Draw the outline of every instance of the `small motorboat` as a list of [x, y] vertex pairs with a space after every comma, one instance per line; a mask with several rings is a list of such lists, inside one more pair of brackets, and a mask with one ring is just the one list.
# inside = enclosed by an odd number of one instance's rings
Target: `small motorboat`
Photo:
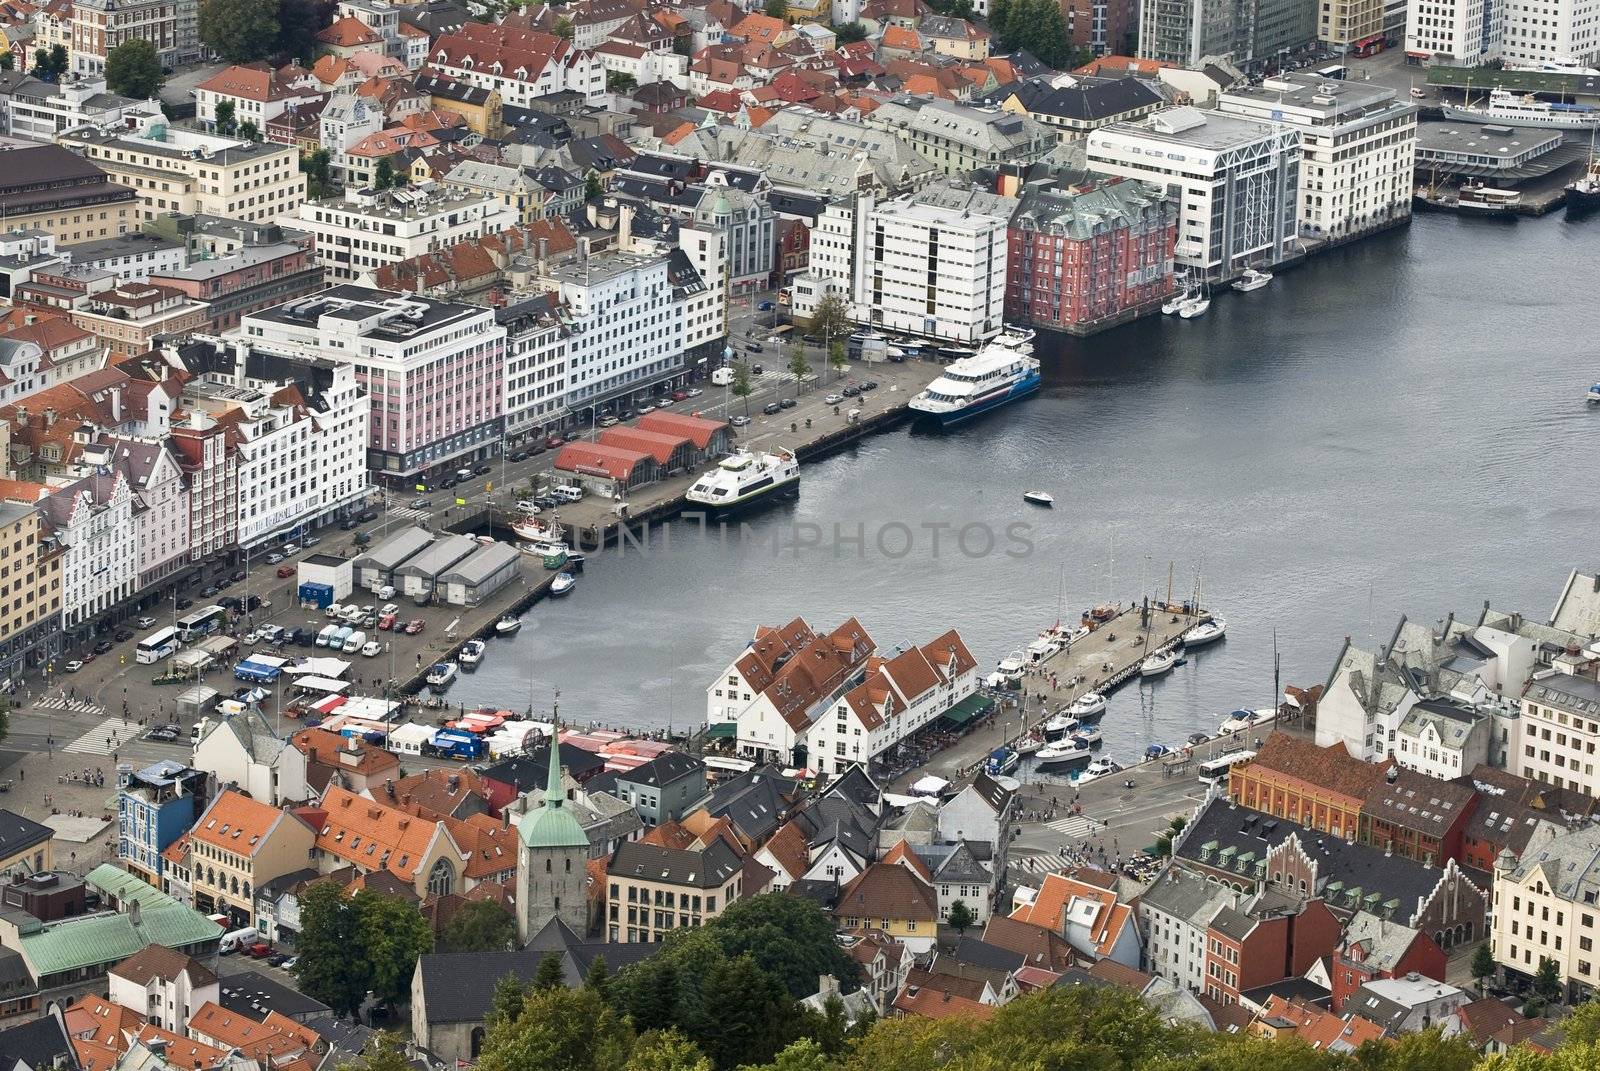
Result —
[[474, 639], [466, 642], [457, 656], [457, 661], [463, 666], [475, 667], [481, 662], [486, 651], [486, 645], [482, 640]]
[[1184, 632], [1182, 636], [1182, 643], [1187, 648], [1192, 648], [1212, 643], [1222, 639], [1226, 631], [1226, 622], [1223, 618], [1214, 616], [1209, 620], [1196, 625]]
[[1595, 405], [1600, 404], [1600, 381], [1589, 387], [1586, 397], [1586, 401], [1591, 405]]
[[1076, 783], [1083, 784], [1103, 777], [1122, 772], [1123, 768], [1117, 761], [1108, 757], [1095, 758], [1078, 778]]
[[1024, 756], [1031, 755], [1043, 749], [1046, 745], [1044, 737], [1038, 734], [1031, 734], [1012, 742], [1010, 746], [1017, 754]]
[[985, 763], [985, 772], [992, 776], [1006, 775], [1015, 771], [1021, 763], [1021, 756], [1014, 750], [1008, 747], [1002, 747], [994, 750], [989, 756]]
[[512, 635], [522, 627], [520, 617], [512, 614], [506, 614], [495, 623], [495, 630], [498, 635]]
[[1059, 711], [1045, 722], [1042, 729], [1046, 741], [1055, 741], [1067, 736], [1082, 726], [1078, 718], [1073, 717], [1066, 711]]
[[579, 574], [583, 573], [586, 560], [585, 554], [580, 553], [568, 553], [567, 558], [567, 570], [574, 574]]
[[447, 687], [455, 678], [460, 670], [455, 662], [442, 662], [435, 665], [430, 669], [425, 678], [427, 684], [431, 687], [441, 689]]
[[1091, 691], [1080, 696], [1067, 708], [1066, 713], [1081, 720], [1103, 714], [1107, 706], [1107, 699], [1103, 694]]
[[1240, 292], [1251, 292], [1262, 288], [1269, 284], [1273, 278], [1272, 274], [1247, 267], [1242, 277], [1231, 284], [1233, 289]]
[[1180, 292], [1163, 303], [1161, 312], [1165, 315], [1172, 315], [1178, 313], [1190, 296], [1185, 292]]
[[1086, 747], [1092, 748], [1101, 745], [1103, 737], [1100, 729], [1093, 727], [1083, 727], [1073, 733], [1070, 739], [1080, 742]]
[[1269, 709], [1257, 710], [1239, 709], [1232, 712], [1219, 728], [1218, 736], [1226, 736], [1245, 731], [1271, 720], [1275, 717], [1276, 712]]
[[1194, 318], [1204, 314], [1209, 309], [1210, 299], [1204, 296], [1194, 296], [1184, 301], [1178, 310], [1178, 315], [1184, 319]]
[[1042, 491], [1030, 490], [1023, 493], [1023, 498], [1025, 502], [1035, 505], [1047, 508], [1052, 508], [1054, 500], [1050, 494]]
[[1168, 756], [1174, 754], [1174, 749], [1169, 746], [1158, 743], [1148, 745], [1145, 751], [1145, 758], [1148, 760], [1154, 760], [1163, 758]]
[[1034, 759], [1035, 768], [1044, 771], [1088, 764], [1092, 758], [1089, 747], [1080, 742], [1069, 739], [1042, 749], [1035, 754]]
[[551, 584], [550, 593], [551, 597], [562, 597], [568, 594], [576, 584], [576, 578], [570, 573], [564, 571], [556, 574]]
[[1141, 662], [1139, 672], [1142, 677], [1154, 677], [1162, 675], [1172, 670], [1177, 663], [1179, 657], [1176, 648], [1153, 653]]

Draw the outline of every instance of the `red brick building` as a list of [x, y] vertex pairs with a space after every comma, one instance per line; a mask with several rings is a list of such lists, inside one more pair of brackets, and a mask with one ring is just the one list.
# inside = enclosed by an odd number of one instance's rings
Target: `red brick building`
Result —
[[1536, 827], [1546, 821], [1565, 828], [1569, 820], [1586, 821], [1600, 808], [1600, 801], [1576, 791], [1520, 776], [1506, 769], [1479, 764], [1461, 782], [1476, 785], [1480, 791], [1480, 801], [1463, 827], [1460, 860], [1462, 866], [1486, 875], [1492, 874], [1494, 862], [1500, 851], [1508, 848], [1520, 856]]
[[1072, 330], [1112, 319], [1163, 300], [1173, 292], [1173, 256], [1177, 224], [1177, 205], [1162, 192], [1147, 184], [1114, 178], [1083, 187], [1032, 189], [1025, 193], [1008, 229], [1006, 316], [1010, 320], [1058, 330]]
[[1389, 764], [1375, 765], [1355, 758], [1339, 743], [1320, 748], [1309, 740], [1274, 731], [1252, 761], [1230, 769], [1228, 786], [1231, 799], [1237, 804], [1340, 837], [1353, 836], [1360, 830], [1362, 808], [1374, 787], [1382, 782]]
[[776, 244], [775, 265], [770, 284], [773, 289], [785, 286], [791, 277], [806, 270], [809, 264], [809, 249], [810, 229], [803, 221], [791, 219], [779, 219], [776, 223]]
[[1336, 1013], [1343, 1013], [1345, 1001], [1366, 983], [1375, 979], [1403, 977], [1412, 971], [1429, 978], [1445, 982], [1447, 957], [1431, 937], [1420, 931], [1363, 911], [1352, 917], [1331, 963], [1331, 1008]]
[[1412, 770], [1394, 767], [1373, 786], [1362, 806], [1360, 836], [1366, 843], [1414, 860], [1434, 864], [1461, 859], [1464, 831], [1477, 803], [1475, 788], [1455, 782], [1444, 782]]
[[1224, 907], [1212, 920], [1206, 934], [1205, 965], [1205, 996], [1227, 1005], [1237, 1004], [1242, 992], [1289, 978], [1302, 976], [1317, 960], [1332, 954], [1340, 943], [1341, 921], [1321, 899], [1299, 900], [1270, 888], [1239, 908]]

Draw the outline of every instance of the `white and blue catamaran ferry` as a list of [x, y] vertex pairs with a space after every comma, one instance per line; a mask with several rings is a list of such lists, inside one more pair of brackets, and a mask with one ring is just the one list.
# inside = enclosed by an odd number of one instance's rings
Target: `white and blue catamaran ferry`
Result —
[[950, 364], [938, 378], [909, 402], [909, 408], [946, 426], [964, 421], [992, 409], [1037, 392], [1041, 384], [1040, 362], [1031, 355], [1033, 332], [1008, 329], [982, 347], [976, 355], [959, 359]]

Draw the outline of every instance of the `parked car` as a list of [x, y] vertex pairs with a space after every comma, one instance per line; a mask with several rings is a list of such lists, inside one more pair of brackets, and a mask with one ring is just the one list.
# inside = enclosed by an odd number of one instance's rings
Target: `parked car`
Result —
[[134, 638], [134, 631], [124, 628], [116, 631], [113, 638], [118, 642], [125, 642]]
[[863, 382], [860, 388], [862, 392], [865, 392], [875, 390], [880, 385], [874, 380], [870, 380], [870, 379]]
[[386, 601], [395, 597], [396, 593], [396, 588], [391, 585], [386, 585], [379, 588], [375, 594], [379, 598]]
[[291, 556], [295, 554], [301, 549], [298, 543], [291, 542], [287, 542], [281, 547], [282, 553], [286, 556]]
[[507, 460], [511, 463], [518, 463], [527, 459], [529, 453], [524, 450], [519, 450], [507, 454]]
[[362, 523], [366, 523], [378, 519], [379, 513], [375, 508], [370, 508], [363, 511], [357, 515], [357, 520]]
[[730, 418], [729, 422], [732, 426], [739, 427], [747, 426], [750, 422], [749, 418], [741, 414]]
[[[764, 348], [761, 343], [752, 340], [748, 342], [746, 348], [748, 352], [755, 353], [759, 353], [764, 352]], [[755, 374], [761, 374], [758, 366], [753, 370]]]
[[656, 406], [647, 403], [640, 406], [637, 413], [641, 416], [655, 410]]
[[703, 389], [696, 387], [692, 387], [683, 392], [687, 398], [693, 398], [701, 396], [703, 393]]
[[526, 452], [526, 456], [531, 457], [545, 452], [548, 448], [543, 440], [533, 442], [529, 445]]
[[271, 967], [281, 968], [293, 958], [286, 954], [279, 953], [271, 956], [267, 961]]
[[844, 397], [837, 393], [830, 393], [825, 399], [825, 404], [830, 405], [836, 405], [840, 404], [844, 401]]
[[150, 628], [156, 625], [156, 619], [148, 616], [142, 616], [137, 621], [138, 628]]
[[270, 944], [266, 942], [256, 942], [248, 947], [245, 951], [249, 957], [257, 959], [264, 959], [274, 954], [274, 950]]
[[439, 481], [439, 487], [442, 489], [451, 489], [455, 487], [459, 481], [457, 477], [453, 475], [446, 477]]
[[858, 386], [852, 384], [845, 386], [841, 392], [844, 397], [848, 398], [857, 396], [862, 392]]
[[419, 497], [411, 500], [408, 504], [410, 508], [426, 510], [429, 506], [429, 499], [423, 497]]
[[784, 398], [779, 401], [780, 408], [786, 410], [796, 407], [797, 403], [795, 399], [791, 398]]
[[608, 415], [598, 420], [598, 426], [604, 428], [609, 428], [617, 425], [619, 421], [617, 417], [612, 415]]
[[[187, 609], [193, 607], [193, 600], [187, 597], [179, 597], [175, 602], [175, 608], [179, 610]], [[150, 625], [154, 625], [155, 622], [152, 620]]]
[[340, 525], [341, 530], [348, 531], [354, 530], [359, 527], [360, 523], [356, 518], [350, 517], [342, 521]]
[[769, 300], [764, 300], [759, 302], [757, 307], [759, 312], [760, 311], [766, 312], [775, 310], [775, 305], [773, 301]]
[[545, 448], [550, 449], [554, 449], [564, 445], [565, 441], [561, 435], [553, 434], [544, 439]]
[[93, 650], [95, 654], [103, 654], [112, 650], [114, 646], [113, 640], [101, 640], [94, 645]]
[[377, 628], [383, 631], [390, 631], [394, 629], [397, 622], [397, 615], [391, 612], [379, 616]]
[[267, 565], [276, 565], [285, 560], [282, 553], [274, 552], [267, 555], [266, 560]]
[[424, 630], [425, 622], [421, 619], [411, 619], [405, 626], [404, 631], [406, 635], [414, 635], [419, 634]]
[[295, 575], [296, 569], [293, 565], [280, 565], [276, 571], [277, 578], [288, 578]]
[[378, 656], [382, 653], [383, 649], [382, 645], [376, 641], [369, 641], [361, 647], [361, 654], [365, 657], [369, 658]]
[[258, 632], [254, 631], [250, 631], [243, 637], [241, 642], [246, 645], [254, 645], [260, 641], [260, 636]]
[[670, 398], [674, 401], [683, 401], [694, 395], [689, 392], [684, 390], [677, 390], [670, 393]]
[[354, 545], [360, 547], [368, 545], [372, 539], [371, 534], [366, 532], [358, 532], [353, 538]]
[[474, 467], [473, 472], [475, 476], [481, 476], [490, 474], [493, 470], [492, 463], [484, 462]]
[[65, 665], [65, 671], [69, 673], [75, 673], [80, 671], [83, 667], [85, 663], [80, 660], [70, 660]]
[[782, 407], [778, 401], [768, 403], [763, 407], [762, 412], [767, 415], [773, 415], [779, 413]]

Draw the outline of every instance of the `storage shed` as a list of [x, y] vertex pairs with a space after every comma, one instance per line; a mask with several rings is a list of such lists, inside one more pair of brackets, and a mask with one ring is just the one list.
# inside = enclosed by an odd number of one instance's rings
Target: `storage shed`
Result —
[[519, 576], [523, 553], [514, 546], [498, 542], [483, 546], [438, 578], [437, 584], [442, 585], [444, 600], [451, 605], [476, 606]]
[[464, 535], [452, 534], [435, 540], [426, 549], [412, 557], [393, 571], [393, 583], [409, 596], [425, 595], [433, 592], [440, 577], [480, 547], [477, 541]]
[[400, 531], [353, 561], [354, 579], [361, 587], [374, 592], [387, 585], [393, 584], [394, 570], [432, 544], [435, 536], [420, 527], [412, 526]]
[[353, 563], [351, 559], [332, 554], [318, 553], [299, 560], [298, 567], [298, 585], [317, 584], [331, 589], [333, 602], [346, 599], [353, 591]]

